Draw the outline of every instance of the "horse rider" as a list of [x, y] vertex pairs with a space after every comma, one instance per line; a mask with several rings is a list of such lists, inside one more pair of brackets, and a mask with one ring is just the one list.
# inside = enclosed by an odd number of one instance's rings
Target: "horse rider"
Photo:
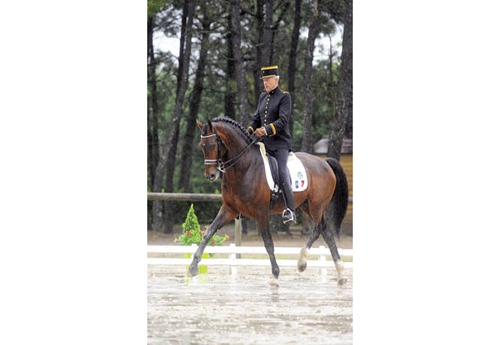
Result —
[[262, 139], [268, 153], [277, 159], [279, 174], [279, 183], [284, 199], [285, 205], [285, 209], [282, 216], [283, 223], [296, 222], [293, 194], [291, 184], [289, 180], [287, 165], [288, 155], [292, 147], [292, 138], [289, 127], [289, 122], [291, 119], [291, 95], [287, 92], [282, 90], [278, 85], [279, 80], [278, 65], [261, 67], [261, 78], [266, 91], [261, 93], [254, 116], [248, 127], [248, 132]]

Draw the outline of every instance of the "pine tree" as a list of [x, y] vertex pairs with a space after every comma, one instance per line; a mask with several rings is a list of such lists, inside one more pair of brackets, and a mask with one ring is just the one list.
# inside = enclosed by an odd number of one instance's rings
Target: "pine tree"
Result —
[[184, 233], [188, 231], [195, 233], [200, 231], [200, 227], [197, 216], [196, 215], [194, 211], [194, 206], [192, 203], [187, 214], [185, 221], [182, 225], [183, 231]]

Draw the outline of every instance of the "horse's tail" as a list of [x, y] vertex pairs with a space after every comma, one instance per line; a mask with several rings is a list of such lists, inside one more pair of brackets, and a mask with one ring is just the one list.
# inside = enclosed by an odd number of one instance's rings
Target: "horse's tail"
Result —
[[336, 177], [336, 187], [334, 193], [327, 210], [326, 214], [328, 217], [327, 221], [331, 224], [333, 223], [335, 231], [338, 237], [340, 234], [340, 230], [341, 224], [345, 216], [347, 210], [348, 202], [348, 195], [349, 191], [347, 178], [343, 169], [338, 160], [329, 157], [325, 159], [331, 167]]

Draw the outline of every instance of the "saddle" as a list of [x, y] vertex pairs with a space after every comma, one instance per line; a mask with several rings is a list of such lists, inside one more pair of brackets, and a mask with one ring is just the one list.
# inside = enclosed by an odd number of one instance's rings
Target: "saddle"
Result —
[[[264, 164], [266, 179], [269, 187], [272, 192], [270, 209], [272, 209], [275, 203], [278, 199], [281, 192], [278, 183], [279, 178], [278, 173], [278, 167], [277, 160], [266, 152], [264, 144], [260, 142], [258, 143]], [[290, 152], [288, 158], [287, 165], [287, 169], [289, 173], [289, 181], [292, 186], [292, 192], [298, 192], [306, 190], [308, 186], [307, 174], [303, 165], [299, 158], [292, 152]]]

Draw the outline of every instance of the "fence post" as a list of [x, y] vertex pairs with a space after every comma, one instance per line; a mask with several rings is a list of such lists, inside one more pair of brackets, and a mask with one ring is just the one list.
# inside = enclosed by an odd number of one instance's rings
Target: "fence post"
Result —
[[[237, 246], [241, 246], [242, 240], [242, 221], [241, 216], [235, 219], [235, 243]], [[241, 254], [237, 254], [236, 258], [241, 258]]]
[[[237, 275], [237, 268], [234, 264], [235, 261], [237, 257], [236, 256], [237, 254], [233, 252], [230, 252], [229, 255], [231, 274], [233, 278]], [[230, 243], [230, 248], [234, 249], [236, 245], [234, 243]]]
[[[323, 253], [325, 249], [326, 248], [322, 245], [319, 246], [320, 252], [320, 254], [318, 254], [318, 261], [323, 262], [325, 262], [327, 258], [326, 259], [326, 255]], [[327, 274], [327, 269], [326, 267], [322, 267], [321, 270], [321, 274], [322, 276], [326, 276]]]

